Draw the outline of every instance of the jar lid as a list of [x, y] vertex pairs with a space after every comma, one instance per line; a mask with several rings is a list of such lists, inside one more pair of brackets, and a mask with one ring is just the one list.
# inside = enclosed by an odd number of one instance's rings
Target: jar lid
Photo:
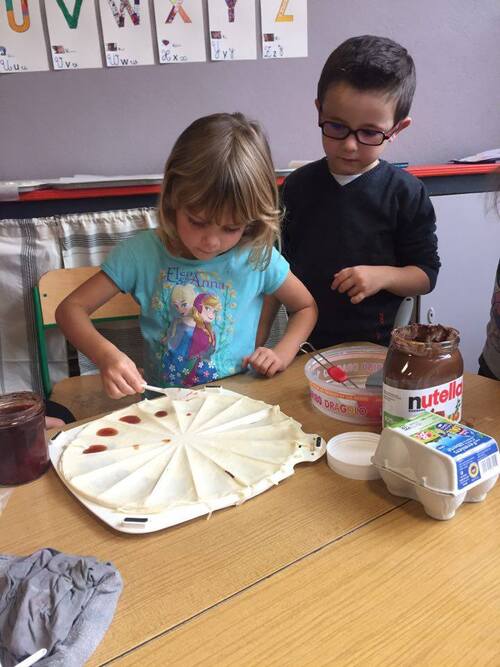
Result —
[[376, 467], [372, 465], [371, 459], [375, 452], [379, 441], [380, 435], [372, 432], [347, 432], [332, 438], [328, 441], [326, 451], [328, 464], [332, 470], [341, 475], [353, 479], [364, 480], [379, 479], [380, 475]]

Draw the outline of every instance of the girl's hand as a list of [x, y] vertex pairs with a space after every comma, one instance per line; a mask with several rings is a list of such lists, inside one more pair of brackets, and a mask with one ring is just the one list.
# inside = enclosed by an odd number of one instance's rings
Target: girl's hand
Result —
[[365, 298], [375, 294], [386, 287], [387, 278], [386, 267], [380, 266], [358, 266], [345, 268], [335, 274], [331, 287], [332, 291], [336, 289], [341, 293], [346, 293], [350, 298], [351, 303], [356, 304], [362, 302]]
[[115, 399], [121, 398], [127, 395], [132, 395], [136, 393], [142, 393], [144, 390], [144, 379], [135, 364], [128, 356], [116, 349], [111, 352], [107, 351], [102, 360], [98, 360], [97, 364], [100, 370], [104, 388], [108, 396]]
[[245, 368], [249, 365], [257, 372], [268, 377], [272, 377], [277, 373], [285, 369], [285, 362], [277, 355], [273, 349], [263, 347], [259, 347], [249, 356], [244, 357], [243, 362], [243, 368]]
[[45, 425], [46, 429], [60, 428], [64, 426], [65, 426], [65, 422], [61, 419], [53, 417], [47, 416], [45, 418]]

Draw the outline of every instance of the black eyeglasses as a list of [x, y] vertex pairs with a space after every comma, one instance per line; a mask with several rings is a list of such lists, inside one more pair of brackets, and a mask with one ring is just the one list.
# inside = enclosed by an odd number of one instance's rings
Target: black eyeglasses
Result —
[[362, 129], [354, 130], [343, 124], [331, 121], [325, 121], [318, 123], [323, 135], [329, 138], [337, 140], [343, 140], [353, 133], [358, 143], [365, 145], [378, 146], [391, 137], [397, 127], [396, 125], [388, 134], [382, 131], [367, 129]]

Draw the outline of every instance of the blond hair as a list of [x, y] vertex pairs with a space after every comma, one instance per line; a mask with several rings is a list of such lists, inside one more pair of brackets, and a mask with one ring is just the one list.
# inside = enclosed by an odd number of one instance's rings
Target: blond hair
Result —
[[164, 243], [175, 252], [182, 250], [182, 244], [177, 233], [175, 221], [176, 210], [183, 208], [192, 213], [202, 213], [207, 219], [219, 222], [226, 211], [231, 215], [235, 223], [245, 226], [245, 231], [237, 246], [253, 248], [248, 259], [256, 268], [264, 268], [269, 262], [273, 246], [279, 237], [280, 217], [276, 180], [268, 142], [258, 123], [249, 120], [241, 113], [219, 113], [200, 118], [185, 129], [175, 143], [166, 163], [159, 208], [160, 226], [160, 235]]
[[192, 306], [197, 294], [192, 284], [186, 284], [184, 285], [177, 285], [172, 289], [170, 303], [178, 302], [184, 300], [192, 307]]

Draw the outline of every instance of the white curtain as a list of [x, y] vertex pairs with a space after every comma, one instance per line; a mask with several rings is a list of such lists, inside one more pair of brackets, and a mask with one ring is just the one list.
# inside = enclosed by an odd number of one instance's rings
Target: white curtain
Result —
[[151, 208], [141, 208], [93, 213], [70, 214], [58, 217], [59, 233], [63, 267], [68, 268], [87, 266], [97, 266], [104, 260], [112, 247], [122, 240], [133, 237], [139, 230], [157, 227], [157, 219], [156, 210]]
[[[59, 215], [32, 219], [0, 219], [0, 393], [22, 390], [42, 391], [36, 342], [32, 291], [42, 274], [53, 269], [92, 265], [98, 265], [115, 244], [142, 229], [157, 227], [156, 209], [143, 208], [78, 214]], [[48, 330], [47, 335], [50, 374], [53, 382], [67, 376], [67, 358], [65, 341], [57, 330]], [[117, 332], [117, 336], [126, 339], [116, 343], [126, 352], [127, 342], [137, 335]], [[136, 346], [135, 337], [131, 348]]]
[[[60, 238], [64, 268], [71, 268], [85, 266], [97, 266], [103, 261], [113, 246], [125, 239], [134, 236], [139, 230], [157, 227], [157, 210], [143, 208], [97, 213], [66, 215], [60, 218]], [[110, 340], [122, 351], [134, 360], [140, 368], [143, 364], [143, 343], [138, 322], [124, 321], [120, 322], [100, 323], [97, 327], [101, 334]], [[97, 369], [88, 358], [78, 352], [78, 362], [81, 374], [96, 373]]]
[[[41, 391], [36, 343], [32, 289], [42, 274], [51, 269], [61, 268], [62, 262], [59, 240], [59, 228], [56, 218], [40, 218], [38, 219], [9, 219], [0, 221], [0, 391], [3, 393], [20, 390], [30, 390]], [[58, 379], [66, 373], [65, 346], [61, 337], [50, 332], [47, 338], [54, 379]]]

